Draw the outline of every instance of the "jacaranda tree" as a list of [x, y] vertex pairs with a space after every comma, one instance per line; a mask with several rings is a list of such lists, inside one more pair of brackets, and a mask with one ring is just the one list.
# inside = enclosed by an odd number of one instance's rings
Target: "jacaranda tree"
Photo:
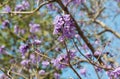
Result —
[[120, 79], [120, 46], [119, 48], [120, 43], [119, 38], [120, 40], [120, 22], [119, 24], [120, 19], [119, 15], [120, 11], [120, 0], [0, 0], [0, 79]]

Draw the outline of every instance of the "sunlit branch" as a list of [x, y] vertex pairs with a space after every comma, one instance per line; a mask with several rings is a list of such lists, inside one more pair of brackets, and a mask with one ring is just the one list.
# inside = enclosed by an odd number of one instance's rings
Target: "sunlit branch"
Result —
[[101, 34], [107, 31], [113, 33], [116, 37], [120, 38], [120, 34], [117, 32], [110, 28], [105, 24], [99, 20], [95, 20], [94, 22], [98, 24], [103, 28], [106, 29], [98, 34]]
[[0, 14], [31, 14], [36, 12], [40, 10], [39, 9], [43, 6], [52, 2], [54, 2], [54, 0], [49, 0], [51, 1], [46, 1], [42, 3], [38, 6], [39, 7], [34, 10], [30, 11], [17, 11], [5, 12], [0, 12]]

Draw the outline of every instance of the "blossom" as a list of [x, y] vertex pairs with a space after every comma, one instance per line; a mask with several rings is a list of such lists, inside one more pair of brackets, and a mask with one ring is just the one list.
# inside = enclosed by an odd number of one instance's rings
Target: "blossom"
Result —
[[4, 54], [5, 52], [4, 48], [5, 50], [5, 46], [3, 45], [1, 46], [0, 47], [0, 54]]
[[80, 39], [80, 35], [79, 34], [75, 34], [75, 38]]
[[45, 73], [45, 71], [44, 70], [40, 70], [39, 73], [40, 75], [44, 75]]
[[86, 0], [74, 0], [74, 3], [79, 4], [86, 2]]
[[26, 33], [26, 30], [24, 29], [20, 29], [20, 32], [22, 35]]
[[[54, 66], [58, 69], [62, 69], [66, 67], [65, 63], [66, 65], [67, 64], [69, 59], [68, 55], [66, 54], [60, 54], [56, 59], [52, 59], [51, 62], [53, 65]], [[69, 51], [70, 60], [74, 58], [75, 56], [75, 50], [69, 50], [68, 53]], [[62, 64], [60, 63], [64, 63], [65, 64]]]
[[82, 75], [86, 75], [86, 70], [87, 69], [83, 68], [81, 70], [80, 68], [80, 72]]
[[0, 78], [1, 79], [8, 79], [10, 78], [3, 73], [1, 73]]
[[48, 61], [44, 61], [43, 60], [42, 65], [46, 67], [47, 66], [50, 64]]
[[2, 23], [2, 28], [4, 29], [8, 27], [10, 23], [9, 24], [9, 20], [4, 20]]
[[64, 54], [62, 55], [61, 55], [55, 59], [52, 59], [51, 62], [53, 65], [54, 66], [58, 69], [62, 69], [66, 67], [66, 66], [60, 63], [60, 62], [67, 63], [68, 60], [65, 59], [66, 56]]
[[19, 49], [19, 50], [22, 54], [23, 55], [26, 53], [29, 47], [28, 45], [24, 44], [20, 46]]
[[20, 30], [17, 24], [16, 26], [15, 24], [14, 29], [14, 33], [17, 34], [21, 31]]
[[24, 8], [24, 9], [28, 9], [30, 6], [29, 2], [27, 0], [23, 0], [22, 3], [22, 4]]
[[8, 5], [7, 4], [3, 10], [4, 10], [4, 11], [9, 13], [11, 10], [10, 6]]
[[56, 73], [54, 73], [54, 78], [56, 79], [60, 79], [60, 74]]
[[86, 55], [85, 56], [89, 58], [93, 57], [92, 56], [92, 54], [88, 52], [84, 54]]
[[95, 51], [94, 56], [99, 56], [103, 53], [101, 51]]
[[46, 5], [48, 9], [53, 10], [54, 10], [54, 7], [52, 3], [50, 3]]
[[37, 63], [36, 62], [36, 59], [35, 54], [30, 54], [30, 59], [33, 64]]
[[70, 60], [74, 58], [76, 55], [75, 54], [76, 50], [72, 49], [68, 51], [70, 54]]
[[40, 31], [40, 25], [39, 24], [31, 23], [29, 24], [30, 28], [30, 32], [33, 33], [35, 33]]
[[16, 4], [15, 11], [20, 11], [24, 10], [24, 8], [22, 4], [18, 4], [17, 6]]
[[31, 53], [33, 54], [30, 54], [30, 60], [32, 61], [29, 61], [33, 64], [35, 64], [40, 62], [40, 56], [37, 56], [36, 58], [35, 54]]
[[116, 78], [114, 79], [116, 79], [120, 77], [120, 67], [117, 67], [116, 69], [112, 71], [108, 71], [107, 74], [109, 75], [110, 79]]
[[57, 51], [61, 51], [61, 48], [57, 47], [54, 49]]
[[17, 4], [15, 8], [15, 11], [18, 11], [27, 10], [30, 6], [29, 2], [27, 0], [23, 0], [22, 3], [23, 4]]
[[88, 48], [86, 44], [83, 44], [82, 47], [84, 50], [88, 50]]
[[65, 38], [73, 38], [74, 37], [76, 33], [75, 32], [75, 25], [73, 21], [70, 17], [70, 15], [66, 14], [62, 16], [56, 16], [53, 24], [54, 24], [54, 29], [53, 34], [58, 34], [59, 35], [60, 34], [59, 38], [57, 39], [62, 42], [64, 39]]
[[120, 2], [120, 0], [115, 0], [116, 2]]
[[27, 58], [26, 60], [22, 60], [21, 63], [22, 66], [27, 66], [29, 64], [29, 60]]
[[34, 42], [35, 45], [39, 45], [43, 42], [40, 40], [39, 40], [35, 39]]
[[98, 72], [102, 72], [102, 69], [98, 67], [95, 67], [95, 68]]

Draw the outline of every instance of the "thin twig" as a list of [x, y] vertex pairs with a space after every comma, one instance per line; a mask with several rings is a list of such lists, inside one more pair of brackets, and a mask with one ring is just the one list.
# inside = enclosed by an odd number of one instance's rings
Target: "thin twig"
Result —
[[17, 11], [5, 12], [0, 12], [0, 14], [32, 14], [36, 12], [43, 6], [52, 2], [54, 2], [54, 0], [49, 0], [51, 1], [46, 1], [42, 3], [38, 6], [39, 7], [34, 10], [30, 11]]

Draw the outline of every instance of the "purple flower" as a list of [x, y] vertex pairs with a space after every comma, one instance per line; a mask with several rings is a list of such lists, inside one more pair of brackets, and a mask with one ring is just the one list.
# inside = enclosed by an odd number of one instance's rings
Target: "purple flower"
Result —
[[116, 2], [120, 2], [120, 0], [115, 0]]
[[78, 39], [80, 39], [80, 35], [79, 34], [75, 34], [75, 37]]
[[99, 56], [103, 53], [101, 51], [95, 51], [94, 56]]
[[95, 42], [95, 43], [97, 46], [100, 42], [100, 40], [96, 39]]
[[63, 36], [59, 36], [58, 40], [60, 41], [58, 42], [63, 42], [65, 38], [65, 36], [61, 35]]
[[30, 53], [30, 60], [32, 61], [29, 61], [33, 64], [36, 64], [40, 62], [40, 56], [36, 56], [36, 55], [32, 53], [31, 55]]
[[29, 24], [30, 28], [30, 32], [33, 33], [35, 33], [40, 31], [40, 25], [39, 24], [31, 23]]
[[53, 21], [54, 27], [53, 35], [54, 34], [59, 34], [60, 35], [58, 39], [58, 40], [62, 42], [63, 40], [64, 42], [64, 38], [73, 38], [75, 35], [76, 34], [75, 29], [75, 25], [73, 21], [70, 16], [71, 15], [65, 14], [67, 15], [60, 16], [56, 16], [54, 22]]
[[28, 1], [26, 0], [24, 0], [22, 3], [22, 4], [25, 9], [29, 9], [30, 5]]
[[61, 51], [61, 48], [57, 47], [54, 49], [57, 51]]
[[20, 29], [21, 36], [22, 35], [26, 33], [26, 30], [24, 29]]
[[15, 11], [20, 11], [24, 10], [24, 8], [22, 4], [18, 4], [17, 6], [16, 4]]
[[95, 67], [95, 68], [98, 72], [102, 72], [102, 69], [98, 67]]
[[54, 73], [54, 78], [56, 79], [60, 79], [60, 74], [56, 73]]
[[48, 9], [53, 10], [54, 10], [54, 7], [52, 3], [50, 3], [46, 5]]
[[34, 40], [34, 44], [37, 45], [39, 45], [43, 42], [40, 40]]
[[19, 48], [19, 50], [22, 54], [23, 56], [28, 50], [29, 46], [25, 44], [23, 46], [22, 44]]
[[74, 0], [74, 3], [79, 4], [86, 2], [86, 0]]
[[70, 51], [69, 49], [70, 56], [70, 60], [74, 58], [76, 55], [75, 54], [76, 50], [72, 49]]
[[10, 6], [8, 5], [6, 5], [4, 9], [4, 11], [9, 13], [11, 10]]
[[85, 56], [89, 58], [93, 57], [92, 56], [92, 54], [88, 52], [84, 54], [86, 55]]
[[23, 0], [22, 3], [23, 4], [17, 4], [15, 8], [15, 11], [18, 11], [27, 10], [30, 6], [29, 2], [27, 0]]
[[3, 73], [1, 73], [0, 78], [1, 79], [9, 79], [8, 76], [7, 76]]
[[86, 44], [85, 44], [81, 47], [85, 50], [88, 50], [88, 48]]
[[[66, 65], [68, 63], [68, 59], [69, 59], [67, 55], [68, 54], [60, 54], [56, 59], [52, 59], [51, 62], [53, 65], [54, 66], [58, 69], [62, 69], [66, 67], [65, 63]], [[75, 52], [77, 51], [73, 50], [69, 50], [70, 56], [70, 60], [74, 58], [75, 56]], [[60, 64], [63, 63], [65, 64]]]
[[3, 44], [1, 47], [0, 45], [0, 52], [3, 52], [5, 47]]
[[86, 76], [86, 70], [87, 69], [83, 68], [81, 70], [80, 68], [80, 73], [85, 76]]
[[20, 64], [23, 66], [27, 66], [29, 64], [29, 60], [27, 58], [26, 60], [22, 60]]
[[35, 54], [30, 54], [30, 57], [31, 63], [36, 64], [37, 60], [36, 62], [36, 58]]
[[3, 45], [1, 46], [0, 47], [0, 54], [5, 54], [6, 53], [5, 50], [5, 46]]
[[39, 73], [40, 75], [44, 75], [45, 73], [45, 71], [44, 70], [40, 70]]
[[66, 67], [66, 66], [60, 63], [60, 62], [67, 63], [68, 62], [68, 58], [65, 59], [66, 55], [67, 54], [63, 54], [59, 55], [56, 59], [52, 59], [51, 62], [53, 65], [54, 66], [58, 69], [62, 69]]
[[47, 61], [43, 61], [42, 64], [44, 67], [48, 66], [50, 63]]
[[20, 30], [17, 24], [16, 26], [15, 24], [14, 28], [14, 32], [15, 34], [19, 34]]
[[4, 20], [2, 23], [2, 28], [4, 29], [8, 27], [9, 27], [9, 21], [8, 20]]
[[110, 79], [116, 78], [114, 79], [116, 79], [120, 77], [120, 67], [116, 68], [116, 69], [112, 71], [108, 71], [107, 74], [109, 75]]

